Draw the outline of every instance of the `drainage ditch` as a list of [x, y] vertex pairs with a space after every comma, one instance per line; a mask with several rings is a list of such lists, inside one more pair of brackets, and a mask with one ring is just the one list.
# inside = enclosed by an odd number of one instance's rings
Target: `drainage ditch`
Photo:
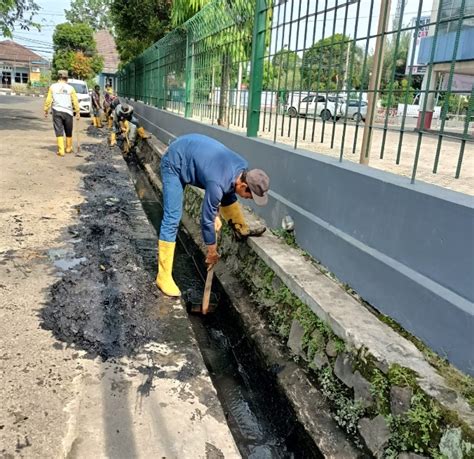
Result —
[[[251, 342], [246, 337], [244, 328], [237, 314], [219, 283], [215, 280], [213, 286], [218, 307], [216, 313], [203, 317], [190, 314], [190, 319], [203, 356], [236, 443], [243, 457], [252, 458], [319, 458], [324, 457], [297, 419], [295, 413], [275, 382], [275, 374], [263, 364], [254, 350]], [[203, 256], [189, 236], [184, 231], [180, 231], [175, 257], [174, 276], [185, 297], [192, 302], [198, 301], [203, 289], [203, 273], [204, 265]], [[148, 181], [146, 175], [133, 159], [128, 164], [137, 192], [147, 217], [158, 233], [162, 214], [162, 210], [159, 197]], [[147, 270], [154, 274], [156, 268], [156, 258], [151, 254], [145, 259]]]

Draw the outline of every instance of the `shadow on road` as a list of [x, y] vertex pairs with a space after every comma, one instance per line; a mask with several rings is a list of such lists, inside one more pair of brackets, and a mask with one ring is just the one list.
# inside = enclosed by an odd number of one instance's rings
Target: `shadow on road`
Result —
[[[49, 152], [56, 153], [57, 151], [57, 146], [52, 144], [48, 146], [45, 146], [39, 148], [42, 150], [44, 150]], [[54, 142], [54, 139], [51, 141]]]
[[34, 116], [31, 110], [24, 110], [15, 108], [13, 109], [1, 107], [0, 112], [0, 130], [16, 131], [14, 130], [22, 131], [37, 130], [44, 131], [50, 129], [52, 129], [51, 118], [49, 118], [49, 122], [45, 122], [44, 118]]

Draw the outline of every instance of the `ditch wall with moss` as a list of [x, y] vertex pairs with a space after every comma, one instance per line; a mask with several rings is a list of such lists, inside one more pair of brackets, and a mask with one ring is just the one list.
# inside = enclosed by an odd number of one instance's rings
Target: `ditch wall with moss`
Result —
[[[226, 266], [250, 291], [256, 307], [270, 329], [286, 345], [296, 361], [308, 372], [317, 386], [331, 402], [334, 418], [359, 447], [366, 447], [374, 456], [390, 458], [474, 458], [474, 433], [471, 425], [461, 419], [456, 413], [447, 409], [421, 389], [417, 382], [417, 375], [409, 369], [397, 364], [389, 366], [375, 360], [367, 349], [353, 350], [341, 338], [285, 285], [281, 278], [270, 268], [248, 244], [234, 241], [228, 227], [224, 225], [219, 246], [222, 259]], [[199, 224], [202, 202], [202, 191], [187, 186], [184, 207], [185, 213]]]

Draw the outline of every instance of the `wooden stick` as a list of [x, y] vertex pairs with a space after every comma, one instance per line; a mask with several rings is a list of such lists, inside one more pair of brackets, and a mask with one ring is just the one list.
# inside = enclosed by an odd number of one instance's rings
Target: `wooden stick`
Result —
[[208, 272], [207, 274], [205, 286], [202, 303], [202, 314], [204, 315], [208, 314], [211, 291], [213, 277], [214, 271], [214, 265]]

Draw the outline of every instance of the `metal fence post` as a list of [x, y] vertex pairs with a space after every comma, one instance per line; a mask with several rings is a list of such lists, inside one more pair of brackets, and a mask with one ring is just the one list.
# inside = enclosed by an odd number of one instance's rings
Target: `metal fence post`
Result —
[[249, 106], [247, 122], [247, 137], [256, 137], [258, 132], [260, 113], [261, 97], [263, 82], [263, 73], [265, 49], [266, 19], [267, 9], [266, 0], [257, 0], [256, 5], [255, 16], [253, 28], [252, 53], [251, 58], [250, 83], [249, 92]]
[[186, 36], [186, 56], [185, 79], [185, 114], [184, 114], [186, 118], [192, 117], [193, 107], [193, 97], [194, 65], [194, 51], [193, 53], [194, 45], [190, 41], [189, 33], [191, 32], [187, 31]]
[[391, 0], [381, 0], [380, 12], [374, 56], [373, 66], [368, 88], [367, 111], [360, 154], [360, 163], [368, 165], [369, 161], [372, 138], [372, 131], [377, 102], [377, 93], [380, 89], [380, 85], [384, 56], [384, 51], [385, 35], [390, 14], [390, 8]]

